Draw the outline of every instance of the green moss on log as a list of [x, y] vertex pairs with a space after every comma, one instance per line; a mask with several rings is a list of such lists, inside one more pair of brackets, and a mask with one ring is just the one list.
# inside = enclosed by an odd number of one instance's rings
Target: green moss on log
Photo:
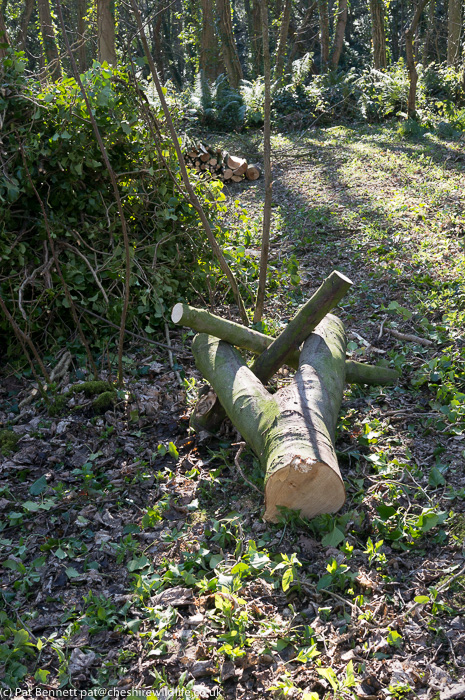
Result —
[[116, 391], [112, 390], [113, 391], [106, 391], [102, 393], [96, 398], [94, 400], [92, 404], [94, 409], [96, 413], [102, 413], [109, 409], [114, 405], [116, 398]]
[[90, 397], [102, 394], [105, 392], [114, 392], [115, 390], [112, 384], [108, 382], [99, 380], [95, 380], [93, 381], [87, 381], [73, 386], [67, 394], [69, 396], [73, 394], [83, 392], [87, 398], [91, 398]]

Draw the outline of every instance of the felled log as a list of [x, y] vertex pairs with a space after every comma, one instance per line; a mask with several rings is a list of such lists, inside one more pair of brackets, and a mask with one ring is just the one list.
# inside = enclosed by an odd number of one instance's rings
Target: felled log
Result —
[[263, 383], [267, 382], [286, 360], [293, 350], [296, 350], [328, 312], [336, 306], [351, 286], [353, 282], [337, 271], [333, 271], [305, 305], [300, 310], [284, 330], [255, 361], [252, 370], [256, 376], [260, 378]]
[[[204, 333], [214, 336], [240, 348], [248, 350], [256, 354], [264, 352], [274, 340], [273, 338], [243, 325], [224, 319], [205, 310], [195, 308], [186, 304], [178, 303], [173, 307], [171, 317], [173, 323], [187, 327], [200, 333]], [[351, 383], [373, 385], [377, 386], [392, 385], [398, 380], [399, 376], [398, 372], [390, 368], [378, 365], [371, 365], [349, 360], [345, 361], [345, 383]], [[294, 350], [286, 359], [286, 364], [293, 369], [298, 369], [300, 350]]]
[[210, 173], [213, 178], [221, 180], [225, 182], [240, 182], [245, 179], [251, 180], [255, 180], [259, 178], [261, 173], [259, 167], [255, 165], [249, 165], [246, 159], [235, 156], [228, 153], [224, 153], [219, 149], [213, 149], [210, 145], [199, 142], [196, 146], [191, 148], [184, 153], [184, 159], [187, 165], [194, 168], [201, 174], [206, 172]]
[[278, 505], [301, 511], [304, 517], [311, 518], [321, 513], [335, 512], [344, 504], [345, 491], [337, 462], [333, 441], [344, 384], [344, 368], [346, 341], [343, 323], [336, 317], [329, 314], [305, 342], [300, 357], [299, 369], [291, 384], [271, 395], [248, 367], [238, 351], [230, 345], [212, 336], [200, 334], [193, 339], [193, 351], [197, 367], [212, 386], [227, 414], [259, 459], [265, 475], [265, 520], [276, 521], [279, 514]]
[[249, 165], [245, 173], [246, 178], [251, 181], [255, 181], [256, 180], [260, 177], [261, 171], [258, 165]]

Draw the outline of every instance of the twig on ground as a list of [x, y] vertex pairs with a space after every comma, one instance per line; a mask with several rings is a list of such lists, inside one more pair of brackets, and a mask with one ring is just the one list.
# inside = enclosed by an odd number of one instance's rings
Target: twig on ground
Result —
[[169, 332], [169, 328], [167, 323], [165, 323], [165, 336], [167, 341], [168, 347], [168, 353], [169, 363], [171, 368], [174, 372], [179, 385], [184, 387], [184, 385], [178, 370], [175, 369], [174, 366], [173, 356], [171, 348], [172, 348]]
[[427, 339], [411, 334], [405, 334], [400, 332], [393, 329], [387, 328], [387, 332], [391, 334], [394, 337], [400, 340], [417, 343], [422, 345], [426, 347], [432, 346], [433, 342]]
[[363, 343], [367, 347], [367, 352], [370, 351], [380, 354], [384, 354], [387, 352], [372, 345], [369, 341], [364, 338], [358, 333], [354, 330], [347, 334], [350, 339], [356, 339]]
[[238, 443], [233, 443], [232, 446], [238, 446], [239, 448], [234, 458], [234, 464], [237, 470], [244, 481], [262, 497], [263, 493], [245, 476], [240, 465], [240, 457], [243, 451], [246, 446], [246, 442], [240, 442]]
[[387, 319], [385, 316], [381, 323], [379, 332], [378, 337], [377, 339], [379, 340], [382, 338], [384, 325]]

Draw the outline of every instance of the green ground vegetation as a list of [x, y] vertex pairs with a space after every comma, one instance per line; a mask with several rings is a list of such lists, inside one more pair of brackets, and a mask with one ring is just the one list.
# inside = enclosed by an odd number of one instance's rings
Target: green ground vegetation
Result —
[[[335, 126], [302, 134], [274, 135], [274, 193], [269, 291], [263, 329], [276, 333], [330, 271], [337, 268], [355, 282], [338, 310], [346, 325], [380, 349], [387, 362], [402, 373], [394, 387], [347, 387], [341, 411], [336, 445], [348, 499], [340, 514], [307, 520], [288, 510], [277, 525], [261, 523], [263, 477], [251, 452], [241, 454], [242, 476], [235, 466], [235, 438], [201, 445], [163, 422], [169, 412], [177, 416], [192, 404], [198, 382], [184, 347], [179, 365], [186, 378], [181, 390], [168, 369], [154, 379], [145, 371], [146, 349], [135, 349], [124, 359], [130, 391], [104, 416], [91, 408], [52, 419], [42, 413], [33, 435], [45, 455], [61, 419], [62, 438], [51, 480], [49, 467], [26, 461], [2, 483], [4, 570], [0, 639], [4, 684], [11, 688], [50, 682], [83, 689], [141, 684], [154, 690], [173, 688], [199, 696], [198, 684], [218, 689], [221, 697], [295, 697], [301, 700], [350, 699], [384, 688], [392, 698], [413, 698], [440, 682], [452, 685], [460, 680], [465, 648], [458, 621], [463, 609], [463, 527], [465, 406], [464, 286], [463, 152], [459, 136], [428, 132], [412, 135], [391, 125]], [[239, 279], [253, 298], [262, 213], [263, 183], [228, 192], [229, 251]], [[158, 385], [157, 424], [141, 411], [142, 397]], [[239, 151], [260, 151], [259, 135], [227, 137]], [[355, 335], [348, 346], [354, 359], [375, 360]], [[394, 339], [389, 329], [431, 340], [431, 346]], [[51, 591], [44, 596], [44, 612], [36, 599], [51, 574]], [[89, 402], [77, 383], [72, 390], [78, 402]], [[5, 397], [1, 409], [11, 413], [14, 396]], [[88, 446], [77, 460], [74, 456], [84, 443]], [[47, 522], [53, 523], [53, 531], [39, 530]], [[251, 687], [242, 691], [244, 673]], [[78, 656], [85, 670], [75, 671]]]

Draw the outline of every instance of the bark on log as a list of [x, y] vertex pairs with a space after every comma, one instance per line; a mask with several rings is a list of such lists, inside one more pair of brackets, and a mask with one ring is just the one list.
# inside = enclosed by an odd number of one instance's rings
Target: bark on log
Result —
[[[173, 323], [185, 326], [200, 333], [204, 333], [214, 336], [240, 348], [246, 349], [257, 354], [264, 352], [273, 342], [273, 338], [252, 329], [222, 318], [202, 309], [197, 309], [186, 304], [178, 303], [173, 308], [171, 316]], [[345, 365], [345, 381], [349, 383], [366, 384], [378, 386], [395, 384], [399, 377], [398, 371], [382, 366], [375, 366], [354, 361], [346, 360]], [[286, 362], [292, 369], [298, 369], [299, 364], [300, 350], [295, 350], [286, 358]]]
[[286, 362], [292, 351], [297, 349], [329, 311], [337, 305], [352, 284], [349, 279], [337, 271], [333, 271], [307, 303], [303, 306], [284, 330], [257, 359], [252, 368], [254, 373], [264, 384], [268, 381], [282, 364]]
[[291, 385], [284, 387], [272, 397], [247, 366], [237, 350], [216, 338], [203, 334], [197, 335], [193, 342], [193, 351], [197, 367], [213, 387], [229, 417], [260, 460], [265, 476], [265, 520], [276, 521], [279, 515], [278, 506], [299, 510], [304, 517], [311, 518], [321, 513], [335, 512], [344, 504], [345, 491], [338, 465], [333, 443], [338, 413], [342, 399], [346, 340], [343, 324], [336, 316], [328, 315], [306, 341], [302, 350], [299, 370]]
[[371, 365], [349, 360], [346, 360], [345, 364], [346, 380], [347, 383], [364, 384], [379, 386], [391, 385], [396, 383], [399, 378], [399, 374], [396, 370], [380, 365]]

